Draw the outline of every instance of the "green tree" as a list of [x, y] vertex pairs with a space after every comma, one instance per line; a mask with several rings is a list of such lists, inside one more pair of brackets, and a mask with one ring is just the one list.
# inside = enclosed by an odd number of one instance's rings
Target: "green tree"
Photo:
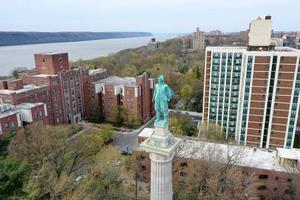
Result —
[[179, 114], [172, 114], [170, 118], [170, 129], [173, 134], [183, 136], [195, 136], [196, 132], [196, 128], [193, 119], [191, 117]]
[[44, 126], [40, 124], [33, 124], [23, 131], [18, 133], [12, 143], [11, 152], [24, 159], [29, 163], [30, 173], [30, 178], [28, 182], [25, 186], [25, 190], [27, 191], [30, 198], [37, 198], [47, 194], [49, 194], [51, 198], [55, 198], [59, 194], [63, 194], [69, 187], [58, 187], [62, 182], [68, 185], [65, 181], [73, 179], [73, 174], [80, 164], [79, 155], [75, 141], [69, 138], [72, 128], [65, 126]]
[[123, 189], [122, 184], [120, 177], [123, 164], [122, 163], [123, 161], [117, 149], [111, 146], [107, 146], [109, 147], [102, 148], [97, 154], [92, 161], [93, 162], [89, 170], [90, 172], [76, 188], [76, 189], [71, 192], [67, 193], [63, 198], [65, 200], [71, 199], [74, 200], [79, 200], [83, 199], [88, 200], [119, 200], [126, 199], [123, 193]]
[[9, 133], [7, 134], [6, 134], [0, 138], [0, 159], [4, 158], [7, 154], [8, 153], [7, 150], [8, 147], [14, 134], [13, 133]]
[[219, 125], [215, 123], [208, 123], [204, 121], [199, 128], [198, 136], [205, 139], [213, 140], [218, 141], [222, 141], [226, 140], [225, 134], [222, 127]]
[[133, 128], [137, 128], [141, 123], [140, 118], [138, 114], [134, 112], [131, 112], [127, 113], [127, 114], [125, 118], [125, 124], [128, 126], [126, 127]]
[[122, 107], [118, 106], [117, 106], [113, 108], [111, 114], [111, 120], [117, 124], [118, 125], [122, 125], [124, 121], [124, 115]]
[[180, 94], [183, 99], [184, 99], [185, 103], [184, 109], [187, 109], [189, 103], [193, 94], [193, 90], [191, 86], [188, 84], [184, 84], [186, 85], [183, 85], [180, 91]]
[[26, 171], [27, 173], [27, 167], [26, 162], [13, 155], [8, 155], [8, 147], [10, 144], [11, 140], [13, 136], [13, 133], [9, 134], [7, 134], [0, 138], [0, 199], [10, 199], [11, 196], [20, 197], [21, 197], [25, 194], [23, 190], [23, 185], [26, 180], [27, 176]]
[[0, 199], [10, 199], [8, 198], [14, 195], [15, 196], [23, 196], [24, 194], [23, 188], [23, 184], [26, 180], [26, 162], [20, 159], [15, 156], [9, 156], [4, 159], [0, 160]]

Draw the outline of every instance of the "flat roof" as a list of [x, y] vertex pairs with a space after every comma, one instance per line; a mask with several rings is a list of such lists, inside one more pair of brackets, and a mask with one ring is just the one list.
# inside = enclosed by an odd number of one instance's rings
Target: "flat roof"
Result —
[[0, 94], [11, 94], [15, 93], [17, 94], [25, 92], [39, 88], [43, 87], [44, 86], [29, 85], [24, 85], [22, 89], [15, 90], [11, 90], [5, 89], [0, 90]]
[[274, 50], [262, 51], [249, 51], [247, 50], [247, 46], [209, 46], [205, 49], [210, 50], [216, 50], [214, 51], [221, 50], [228, 50], [226, 51], [235, 50], [239, 50], [249, 52], [280, 52], [285, 52], [290, 53], [288, 52], [298, 53], [299, 55], [300, 51], [300, 50], [295, 48], [287, 47], [275, 47], [275, 49]]
[[50, 55], [63, 54], [69, 54], [66, 52], [41, 52], [39, 53], [35, 53], [36, 55], [41, 54], [46, 55]]
[[0, 119], [5, 118], [9, 116], [14, 115], [18, 113], [18, 111], [14, 110], [10, 110], [2, 113], [0, 113]]
[[99, 73], [101, 73], [107, 71], [107, 70], [102, 68], [99, 68], [95, 69], [89, 70], [89, 75], [93, 75]]
[[300, 149], [291, 149], [277, 148], [278, 155], [279, 157], [293, 160], [297, 160], [300, 161]]
[[33, 75], [31, 76], [33, 77], [37, 77], [44, 78], [51, 77], [55, 77], [59, 75], [47, 74], [35, 74]]
[[133, 77], [122, 77], [114, 76], [110, 76], [106, 78], [98, 81], [96, 82], [95, 83], [95, 84], [102, 83], [106, 84], [121, 85], [132, 86], [136, 86], [136, 79]]
[[280, 165], [277, 155], [277, 151], [271, 151], [266, 149], [262, 149], [253, 147], [233, 145], [229, 144], [224, 144], [207, 142], [192, 140], [185, 140], [182, 145], [182, 149], [178, 155], [186, 158], [199, 159], [203, 160], [212, 159], [219, 162], [226, 163], [229, 157], [236, 160], [236, 165], [246, 167], [262, 169], [278, 171], [285, 172], [297, 172], [297, 169], [290, 167]]
[[45, 103], [38, 102], [36, 103], [22, 103], [15, 106], [17, 109], [31, 109], [44, 104]]

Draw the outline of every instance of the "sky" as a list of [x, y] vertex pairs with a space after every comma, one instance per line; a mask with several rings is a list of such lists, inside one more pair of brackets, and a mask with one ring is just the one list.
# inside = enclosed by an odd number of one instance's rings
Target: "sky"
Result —
[[258, 16], [272, 15], [273, 23], [273, 28], [275, 31], [280, 30], [289, 31], [300, 30], [300, 12], [298, 12], [300, 5], [300, 0], [194, 0], [0, 0], [0, 31], [50, 31], [50, 32], [63, 31], [146, 31], [154, 33], [187, 33], [192, 32], [199, 26], [201, 30], [208, 31], [218, 29], [224, 32], [230, 32], [243, 30], [247, 29], [250, 21]]

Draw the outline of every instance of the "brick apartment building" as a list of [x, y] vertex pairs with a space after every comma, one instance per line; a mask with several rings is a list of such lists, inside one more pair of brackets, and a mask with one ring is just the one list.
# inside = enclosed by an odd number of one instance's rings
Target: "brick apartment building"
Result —
[[233, 137], [239, 144], [254, 146], [267, 149], [280, 147], [289, 148], [293, 147], [296, 129], [297, 118], [299, 110], [300, 72], [300, 51], [296, 49], [285, 47], [276, 47], [271, 45], [272, 20], [269, 15], [264, 19], [259, 18], [251, 22], [249, 36], [249, 45], [246, 47], [207, 47], [206, 53], [203, 106], [203, 118], [210, 123], [217, 123], [224, 128], [227, 137]]
[[154, 85], [154, 80], [144, 73], [143, 75], [136, 77], [123, 77], [111, 76], [107, 78], [93, 83], [95, 87], [95, 95], [93, 100], [93, 104], [98, 105], [102, 104], [103, 113], [105, 119], [114, 121], [112, 114], [117, 107], [120, 107], [124, 113], [130, 114], [137, 114], [141, 121], [145, 122], [150, 119], [154, 116], [154, 110], [152, 102], [153, 91]]
[[[209, 170], [207, 168], [206, 162], [225, 164], [229, 162], [243, 173], [237, 173], [237, 176], [241, 176], [242, 180], [245, 180], [245, 190], [239, 199], [284, 200], [293, 200], [299, 198], [300, 190], [299, 186], [300, 159], [300, 149], [290, 149], [278, 148], [275, 150], [269, 150], [246, 146], [239, 146], [228, 144], [213, 143], [193, 140], [184, 140], [182, 146], [180, 149], [174, 162], [173, 172], [174, 180], [185, 181], [190, 184], [192, 180], [196, 182], [197, 177], [192, 177], [195, 170]], [[151, 161], [145, 152], [140, 160], [141, 164], [140, 176], [143, 181], [150, 184]], [[154, 130], [153, 128], [147, 128], [146, 133], [141, 133], [139, 136], [145, 137], [140, 142], [149, 137], [153, 134]], [[197, 168], [195, 169], [195, 165], [191, 164], [196, 162]], [[179, 177], [183, 179], [175, 179]], [[180, 184], [186, 185], [181, 182]]]
[[94, 119], [102, 115], [109, 121], [111, 118], [110, 112], [116, 107], [122, 107], [125, 113], [136, 113], [139, 117], [141, 121], [146, 121], [154, 115], [153, 106], [151, 102], [154, 82], [146, 75], [139, 76], [135, 78], [108, 77], [107, 70], [103, 69], [98, 69], [90, 70], [86, 67], [69, 67], [68, 53], [40, 53], [34, 55], [36, 65], [35, 69], [25, 72], [19, 74], [20, 79], [14, 79], [4, 80], [0, 82], [0, 104], [11, 104], [16, 106], [22, 103], [33, 103], [40, 102], [45, 103], [47, 110], [47, 123], [53, 125], [57, 124], [76, 123], [83, 119]]
[[20, 80], [5, 80], [0, 83], [0, 103], [9, 103], [16, 105], [25, 102], [44, 102], [47, 106], [47, 111], [49, 115], [49, 124], [75, 123], [84, 118], [88, 118], [92, 109], [89, 106], [90, 93], [92, 84], [91, 82], [107, 77], [107, 71], [102, 69], [94, 70], [90, 70], [86, 67], [80, 68], [70, 68], [67, 53], [39, 53], [41, 54], [34, 54], [36, 66], [35, 70], [20, 74]]
[[0, 137], [4, 134], [9, 133], [7, 132], [13, 131], [17, 132], [23, 127], [28, 124], [35, 123], [39, 123], [48, 124], [48, 115], [46, 105], [43, 103], [22, 103], [15, 106], [13, 106], [10, 104], [0, 104]]

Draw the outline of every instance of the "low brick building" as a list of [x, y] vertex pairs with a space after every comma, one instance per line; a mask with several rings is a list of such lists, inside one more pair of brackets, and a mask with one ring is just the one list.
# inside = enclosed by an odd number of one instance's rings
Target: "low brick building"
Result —
[[154, 84], [154, 80], [144, 73], [143, 75], [136, 77], [124, 77], [110, 76], [107, 78], [93, 83], [95, 87], [95, 93], [94, 97], [91, 102], [95, 105], [100, 105], [101, 102], [103, 105], [98, 107], [100, 113], [102, 108], [104, 118], [110, 121], [114, 121], [114, 114], [116, 111], [116, 109], [121, 109], [123, 113], [128, 114], [133, 114], [137, 115], [141, 122], [146, 122], [154, 116], [154, 109], [152, 104], [152, 100]]
[[[205, 170], [217, 170], [204, 168], [209, 161], [211, 165], [222, 164], [236, 167], [241, 172], [235, 172], [237, 176], [243, 176], [240, 178], [246, 181], [244, 186], [245, 190], [242, 199], [283, 200], [293, 200], [298, 198], [300, 194], [300, 185], [299, 181], [300, 177], [300, 149], [290, 149], [278, 148], [275, 150], [268, 150], [254, 147], [231, 145], [233, 144], [224, 144], [207, 142], [192, 140], [184, 140], [175, 157], [173, 164], [173, 173], [174, 181], [187, 181], [186, 184], [190, 184], [191, 179], [196, 182], [196, 179], [201, 177], [192, 176], [196, 174], [206, 173]], [[145, 155], [143, 160], [141, 163], [143, 167], [143, 180], [150, 184], [150, 161], [149, 156]], [[147, 136], [143, 136], [143, 140], [152, 135], [151, 129], [147, 128], [146, 132], [148, 132]]]
[[22, 103], [15, 106], [14, 106], [10, 104], [1, 104], [0, 107], [0, 136], [8, 133], [13, 131], [13, 132], [17, 133], [20, 129], [29, 124], [34, 123], [39, 123], [48, 124], [48, 115], [47, 111], [46, 104], [39, 102], [37, 103]]

